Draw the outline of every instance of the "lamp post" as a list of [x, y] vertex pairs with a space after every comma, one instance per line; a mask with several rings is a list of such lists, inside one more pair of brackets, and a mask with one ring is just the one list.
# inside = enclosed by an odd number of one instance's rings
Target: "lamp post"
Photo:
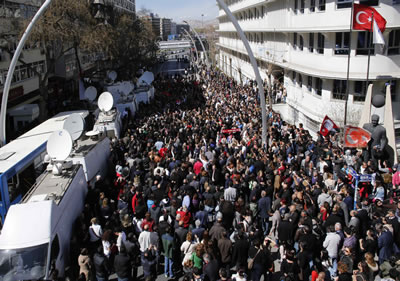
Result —
[[185, 23], [189, 26], [189, 27], [194, 33], [200, 42], [201, 45], [205, 56], [206, 64], [208, 67], [209, 65], [209, 63], [208, 56], [203, 43], [200, 37], [196, 31], [196, 30], [191, 27], [187, 21], [182, 21]]
[[1, 105], [0, 120], [0, 145], [2, 146], [6, 144], [6, 117], [7, 105], [10, 87], [14, 72], [19, 58], [25, 44], [32, 31], [34, 26], [42, 15], [46, 10], [49, 6], [53, 0], [46, 0], [42, 5], [34, 16], [31, 21], [27, 27], [20, 40], [17, 47], [10, 64], [5, 83], [3, 93]]
[[194, 45], [194, 46], [196, 53], [196, 63], [198, 64], [199, 59], [198, 50], [195, 42], [189, 32], [185, 29], [183, 29], [184, 31], [190, 39]]
[[262, 117], [262, 141], [264, 145], [266, 145], [267, 131], [266, 106], [264, 89], [263, 84], [256, 60], [250, 46], [248, 41], [243, 31], [234, 15], [231, 12], [223, 0], [216, 0], [220, 6], [225, 12], [233, 24], [245, 47], [255, 74], [259, 92], [260, 98], [261, 109]]

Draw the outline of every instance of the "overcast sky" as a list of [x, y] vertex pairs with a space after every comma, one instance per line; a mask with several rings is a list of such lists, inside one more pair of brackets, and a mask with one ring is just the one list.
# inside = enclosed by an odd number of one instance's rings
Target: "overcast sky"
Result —
[[171, 18], [176, 22], [182, 22], [182, 20], [202, 20], [202, 14], [204, 14], [204, 20], [208, 20], [215, 19], [218, 13], [218, 9], [216, 4], [216, 0], [136, 0], [136, 6], [137, 12], [143, 8], [151, 10], [162, 17]]

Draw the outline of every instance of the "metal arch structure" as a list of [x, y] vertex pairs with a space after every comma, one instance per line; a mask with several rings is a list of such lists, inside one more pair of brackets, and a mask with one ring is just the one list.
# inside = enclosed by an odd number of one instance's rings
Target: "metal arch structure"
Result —
[[235, 17], [231, 12], [228, 7], [223, 0], [217, 0], [218, 4], [224, 11], [233, 24], [243, 43], [245, 47], [255, 74], [259, 92], [260, 97], [260, 101], [262, 116], [262, 142], [264, 146], [266, 145], [267, 131], [267, 124], [266, 107], [265, 94], [264, 90], [263, 83], [258, 67], [257, 62], [247, 39], [240, 25]]
[[200, 62], [199, 61], [199, 59], [198, 50], [196, 44], [194, 40], [190, 34], [186, 29], [183, 29], [190, 39], [194, 45], [194, 46], [196, 53], [196, 63]]
[[184, 21], [182, 22], [186, 23], [193, 32], [198, 39], [202, 47], [205, 57], [207, 67], [209, 67], [210, 64], [209, 63], [207, 52], [202, 41], [202, 40], [199, 35], [194, 28], [192, 28], [190, 24], [186, 21]]
[[46, 0], [39, 9], [27, 27], [20, 40], [17, 47], [10, 64], [5, 83], [3, 93], [1, 105], [0, 120], [0, 146], [6, 145], [6, 115], [9, 92], [15, 68], [21, 53], [26, 42], [32, 32], [34, 26], [49, 6], [53, 0]]
[[[6, 123], [5, 125], [8, 97], [12, 79], [16, 65], [26, 42], [32, 32], [34, 26], [52, 2], [52, 0], [46, 0], [41, 6], [27, 27], [19, 42], [16, 50], [10, 64], [4, 87], [2, 99], [0, 117], [0, 145], [2, 146], [6, 144]], [[266, 112], [265, 95], [262, 81], [260, 73], [258, 69], [257, 63], [248, 41], [243, 31], [235, 17], [231, 12], [223, 0], [217, 0], [218, 3], [225, 12], [233, 24], [245, 46], [247, 52], [249, 56], [256, 78], [259, 90], [262, 115], [262, 141], [265, 146], [266, 144], [267, 123], [266, 116]], [[205, 54], [207, 67], [209, 65], [208, 56], [203, 43], [197, 32], [186, 22], [199, 40]]]

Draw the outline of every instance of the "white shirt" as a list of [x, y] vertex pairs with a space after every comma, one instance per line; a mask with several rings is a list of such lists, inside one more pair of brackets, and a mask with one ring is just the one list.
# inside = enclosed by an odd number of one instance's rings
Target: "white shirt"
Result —
[[119, 233], [119, 237], [118, 235], [116, 246], [117, 245], [119, 252], [121, 249], [121, 247], [124, 242], [125, 244], [126, 239], [126, 235], [123, 231]]
[[144, 252], [149, 248], [150, 244], [150, 232], [148, 231], [143, 231], [139, 236], [138, 240], [140, 245], [140, 251], [143, 252]]
[[98, 224], [92, 224], [89, 228], [90, 240], [91, 242], [95, 242], [101, 239], [102, 234], [103, 234], [101, 226]]

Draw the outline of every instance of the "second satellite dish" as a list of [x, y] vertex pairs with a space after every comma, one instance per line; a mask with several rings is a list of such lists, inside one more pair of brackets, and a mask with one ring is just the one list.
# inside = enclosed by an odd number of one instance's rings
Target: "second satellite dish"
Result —
[[51, 134], [47, 142], [47, 152], [52, 159], [58, 161], [64, 161], [70, 154], [72, 150], [73, 145], [73, 141], [71, 136], [67, 130], [63, 129], [63, 130], [56, 131]]
[[98, 100], [98, 106], [101, 111], [106, 112], [110, 111], [112, 108], [114, 104], [114, 100], [112, 94], [108, 92], [103, 92], [100, 96]]
[[97, 95], [97, 89], [95, 87], [91, 86], [86, 89], [84, 94], [86, 99], [90, 101], [91, 102], [92, 102], [96, 99]]
[[67, 130], [71, 136], [73, 140], [74, 141], [79, 139], [83, 133], [83, 132], [85, 128], [85, 122], [81, 115], [77, 113], [74, 113], [69, 116], [65, 121], [63, 125], [63, 129]]

